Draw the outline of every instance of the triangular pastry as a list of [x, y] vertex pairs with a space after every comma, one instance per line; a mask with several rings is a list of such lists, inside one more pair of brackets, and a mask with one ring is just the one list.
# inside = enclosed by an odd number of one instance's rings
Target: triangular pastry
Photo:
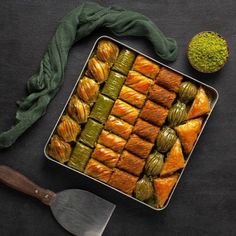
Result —
[[184, 149], [185, 153], [188, 154], [190, 153], [197, 138], [202, 126], [203, 118], [196, 118], [198, 119], [193, 119], [186, 122], [185, 124], [175, 127], [175, 129]]
[[176, 171], [184, 167], [185, 165], [185, 161], [184, 156], [182, 150], [181, 144], [179, 139], [177, 139], [177, 140], [171, 149], [167, 156], [161, 171], [160, 176], [162, 176], [174, 173]]
[[176, 181], [177, 182], [179, 175], [180, 174], [176, 174], [165, 178], [158, 178], [153, 180], [155, 192], [157, 199], [157, 207], [161, 208], [163, 207], [171, 192], [171, 191], [175, 185]]
[[210, 112], [211, 108], [210, 107], [210, 103], [208, 98], [205, 92], [205, 91], [201, 86], [198, 90], [197, 94], [188, 113], [188, 119], [191, 119], [205, 114], [209, 112]]

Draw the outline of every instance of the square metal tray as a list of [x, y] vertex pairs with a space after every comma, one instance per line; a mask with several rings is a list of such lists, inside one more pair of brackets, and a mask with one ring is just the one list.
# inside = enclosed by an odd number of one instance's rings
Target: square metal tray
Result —
[[[122, 194], [154, 210], [159, 211], [165, 209], [168, 205], [171, 198], [178, 184], [190, 158], [193, 151], [196, 145], [213, 110], [217, 102], [219, 96], [217, 90], [210, 86], [179, 71], [174, 69], [169, 66], [154, 59], [135, 49], [111, 37], [107, 36], [100, 36], [95, 42], [78, 78], [77, 82], [76, 82], [68, 99], [49, 137], [45, 145], [44, 149], [44, 153], [47, 158], [48, 159], [53, 162], [73, 171], [78, 173], [102, 184], [121, 193]], [[65, 111], [65, 110], [70, 99], [76, 90], [77, 85], [85, 72], [88, 61], [94, 53], [98, 42], [98, 41], [102, 39], [107, 39], [116, 43], [119, 47], [123, 47], [128, 49], [147, 58], [156, 63], [178, 73], [182, 75], [189, 80], [194, 82], [195, 84], [203, 86], [209, 99], [211, 107], [211, 111], [210, 111], [205, 119], [200, 132], [196, 141], [191, 151], [186, 160], [186, 166], [182, 169], [179, 177], [166, 202], [164, 207], [160, 208], [156, 208], [151, 206], [146, 203], [139, 200], [113, 187], [84, 173], [79, 171], [59, 162], [48, 156], [46, 150], [52, 136], [53, 135], [60, 120]]]

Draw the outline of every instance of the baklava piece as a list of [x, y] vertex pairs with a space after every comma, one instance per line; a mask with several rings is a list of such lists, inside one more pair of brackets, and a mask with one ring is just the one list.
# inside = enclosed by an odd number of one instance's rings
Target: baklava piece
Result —
[[117, 99], [112, 109], [111, 114], [116, 116], [127, 122], [132, 125], [134, 124], [139, 114], [139, 110], [136, 108], [130, 105], [125, 102], [124, 102], [119, 99]]
[[138, 156], [142, 158], [147, 158], [151, 151], [153, 146], [153, 143], [151, 143], [142, 139], [138, 136], [136, 134], [132, 134], [129, 139], [125, 147], [126, 149], [127, 150]]
[[158, 178], [153, 180], [154, 187], [155, 193], [157, 200], [157, 208], [162, 208], [167, 200], [170, 194], [178, 179], [179, 175], [180, 174], [176, 174], [165, 178]]
[[146, 96], [138, 92], [131, 88], [124, 85], [121, 90], [119, 96], [120, 99], [138, 108], [142, 108], [144, 104], [146, 97]]
[[108, 184], [122, 191], [127, 194], [131, 195], [136, 185], [136, 183], [138, 179], [138, 177], [136, 177], [130, 174], [125, 172], [118, 169], [114, 169], [114, 171], [111, 176], [110, 181], [109, 179]]
[[164, 153], [170, 150], [175, 143], [177, 139], [176, 133], [175, 130], [170, 128], [171, 127], [165, 126], [163, 126], [157, 137], [156, 144], [156, 148], [159, 152]]
[[145, 174], [152, 177], [157, 176], [160, 174], [164, 161], [164, 155], [155, 150], [154, 151], [154, 152], [150, 154], [146, 161], [145, 168]]
[[168, 108], [170, 108], [172, 104], [176, 97], [176, 93], [167, 90], [156, 84], [152, 86], [149, 91], [149, 99], [159, 104]]
[[123, 152], [117, 165], [117, 167], [126, 171], [137, 176], [139, 176], [144, 168], [145, 162], [144, 160], [132, 154], [127, 151], [123, 151]]
[[145, 120], [150, 122], [158, 126], [162, 126], [164, 124], [168, 114], [168, 109], [165, 108], [159, 105], [152, 102], [153, 101], [148, 100], [145, 104], [141, 112], [140, 117]]
[[79, 141], [80, 141], [88, 146], [93, 148], [103, 128], [102, 124], [99, 123], [91, 119], [89, 119], [84, 128], [80, 136]]
[[88, 162], [87, 167], [86, 165], [85, 171], [84, 173], [97, 179], [101, 181], [106, 183], [108, 182], [110, 178], [112, 173], [112, 169], [93, 159], [90, 159]]
[[197, 94], [190, 109], [188, 113], [188, 119], [196, 118], [197, 117], [205, 114], [209, 112], [210, 112], [211, 108], [210, 107], [210, 103], [208, 98], [206, 94], [204, 89], [201, 86], [198, 90]]
[[69, 142], [76, 141], [76, 138], [79, 133], [80, 133], [81, 129], [80, 125], [75, 121], [67, 115], [63, 115], [59, 124], [57, 127], [57, 133], [63, 138], [65, 142]]
[[106, 62], [111, 66], [116, 60], [119, 54], [119, 47], [114, 43], [109, 40], [105, 39], [103, 39], [98, 42], [96, 53], [97, 56], [101, 61]]
[[111, 110], [114, 103], [115, 102], [111, 99], [107, 97], [100, 94], [99, 93], [96, 103], [95, 103], [91, 112], [90, 117], [102, 123], [104, 123], [109, 115]]
[[79, 142], [77, 142], [76, 145], [73, 150], [69, 161], [68, 163], [68, 167], [69, 166], [76, 169], [80, 171], [83, 171], [89, 159], [92, 152], [92, 149], [86, 146]]
[[203, 119], [201, 118], [196, 118], [198, 119], [193, 119], [186, 122], [185, 124], [175, 127], [175, 129], [184, 149], [185, 153], [188, 154], [190, 153], [197, 138], [201, 130]]
[[126, 140], [114, 134], [107, 131], [103, 130], [100, 136], [99, 135], [98, 143], [110, 148], [116, 152], [121, 153], [126, 143]]
[[126, 85], [143, 94], [147, 94], [149, 88], [153, 83], [154, 85], [154, 81], [150, 79], [135, 71], [129, 71], [127, 78], [125, 82], [125, 86]]
[[123, 75], [113, 71], [111, 71], [109, 75], [108, 79], [105, 84], [102, 90], [102, 94], [103, 94], [115, 100], [118, 96], [122, 87], [126, 77]]
[[85, 76], [79, 81], [79, 83], [76, 89], [76, 90], [78, 97], [82, 99], [85, 103], [90, 104], [92, 104], [96, 99], [99, 91], [99, 87], [98, 83], [97, 83], [92, 79], [89, 78]]
[[73, 95], [70, 99], [70, 100], [67, 107], [68, 114], [77, 122], [80, 123], [86, 123], [90, 112], [90, 106], [81, 100], [75, 95]]
[[188, 102], [193, 100], [195, 97], [197, 93], [198, 89], [196, 85], [189, 81], [185, 81], [181, 83], [178, 93], [179, 97], [179, 99], [181, 102], [188, 103]]
[[182, 81], [183, 80], [183, 76], [167, 68], [163, 67], [162, 67], [156, 79], [156, 83], [162, 86], [171, 91], [178, 92], [179, 89]]
[[[141, 201], [146, 201], [152, 198], [153, 198], [154, 189], [153, 186], [151, 179], [147, 176], [145, 175], [140, 179], [138, 180], [135, 189], [134, 194], [137, 199]], [[148, 203], [147, 201], [146, 203]]]
[[125, 139], [128, 139], [132, 131], [133, 127], [133, 126], [126, 122], [122, 120], [111, 115], [110, 115], [107, 120], [105, 124], [105, 129], [112, 132], [117, 135]]
[[139, 118], [136, 123], [134, 127], [133, 132], [134, 133], [147, 140], [152, 143], [155, 141], [159, 132], [160, 128], [151, 124], [150, 123], [143, 120]]
[[48, 155], [50, 156], [61, 163], [64, 163], [68, 161], [70, 157], [71, 153], [71, 148], [70, 144], [63, 141], [59, 136], [55, 135], [53, 135], [48, 146]]
[[161, 170], [160, 176], [163, 176], [172, 174], [176, 171], [185, 167], [185, 161], [184, 156], [182, 150], [181, 144], [178, 138], [176, 142], [174, 145], [171, 149], [169, 153], [168, 153], [163, 166]]
[[112, 69], [125, 75], [127, 75], [127, 74], [131, 68], [135, 58], [135, 53], [130, 50], [126, 49], [122, 49]]
[[187, 116], [187, 109], [185, 103], [183, 103], [179, 101], [178, 101], [169, 109], [168, 118], [168, 124], [170, 127], [174, 127], [181, 124], [186, 120]]
[[112, 168], [115, 167], [119, 159], [119, 154], [118, 154], [109, 148], [106, 148], [105, 146], [98, 144], [97, 144], [92, 154], [92, 158], [93, 158], [101, 162], [107, 166]]
[[92, 57], [88, 62], [88, 71], [87, 73], [88, 75], [93, 77], [99, 84], [102, 83], [107, 80], [109, 74], [110, 68], [109, 69], [109, 64], [101, 61], [95, 57]]
[[144, 75], [153, 79], [156, 77], [160, 70], [160, 66], [154, 63], [148, 59], [143, 56], [139, 55], [136, 58], [132, 68], [132, 70], [139, 72]]

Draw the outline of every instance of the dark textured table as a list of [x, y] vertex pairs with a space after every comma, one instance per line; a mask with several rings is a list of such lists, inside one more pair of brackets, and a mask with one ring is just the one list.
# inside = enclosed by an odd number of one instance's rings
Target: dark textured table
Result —
[[[179, 55], [177, 61], [169, 65], [214, 87], [219, 91], [220, 99], [201, 137], [183, 176], [167, 209], [161, 212], [157, 212], [147, 209], [114, 191], [110, 191], [105, 187], [86, 178], [47, 161], [43, 153], [44, 145], [70, 93], [94, 42], [101, 35], [105, 34], [112, 35], [104, 30], [97, 31], [73, 47], [70, 54], [66, 70], [64, 83], [60, 91], [49, 107], [46, 114], [9, 149], [0, 151], [0, 164], [6, 164], [22, 172], [41, 185], [56, 191], [72, 188], [82, 188], [93, 192], [115, 203], [117, 207], [105, 231], [103, 236], [184, 235], [217, 235], [232, 236], [236, 235], [236, 137], [236, 108], [235, 104], [236, 90], [236, 54], [234, 49], [236, 38], [235, 28], [236, 16], [236, 2], [232, 0], [221, 1], [217, 0], [186, 1], [165, 0], [127, 1], [121, 0], [119, 5], [142, 13], [150, 17], [161, 29], [165, 34], [176, 39], [179, 47]], [[0, 0], [0, 130], [5, 130], [13, 124], [16, 107], [15, 101], [26, 96], [26, 83], [29, 77], [35, 72], [60, 19], [72, 9], [83, 1], [62, 1], [50, 0], [46, 1], [26, 0]], [[47, 208], [38, 201], [0, 185], [0, 236], [16, 235], [29, 236], [54, 235], [70, 235], [58, 225]], [[188, 42], [194, 34], [206, 30], [211, 30], [219, 32], [228, 40], [231, 55], [228, 62], [223, 70], [211, 75], [205, 75], [198, 73], [189, 66], [186, 57], [186, 49]], [[118, 39], [158, 60], [149, 43], [140, 38], [123, 37]], [[105, 5], [113, 4], [118, 1], [97, 1]]]

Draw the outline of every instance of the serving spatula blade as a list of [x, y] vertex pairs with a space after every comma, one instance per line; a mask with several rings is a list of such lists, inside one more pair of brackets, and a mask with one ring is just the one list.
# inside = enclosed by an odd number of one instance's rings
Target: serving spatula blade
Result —
[[101, 198], [96, 195], [86, 191], [78, 189], [69, 189], [56, 194], [56, 196], [50, 205], [53, 214], [56, 219], [66, 230], [75, 235], [82, 236], [101, 236], [115, 208], [115, 205]]
[[101, 236], [115, 208], [115, 205], [109, 202], [90, 192], [84, 190], [74, 189], [67, 190], [57, 193], [57, 194], [49, 190], [43, 188], [39, 186], [20, 173], [14, 170], [9, 167], [0, 165], [0, 182], [14, 189], [36, 198], [46, 205], [50, 206], [52, 212], [56, 219], [66, 230], [75, 235], [80, 236]]

